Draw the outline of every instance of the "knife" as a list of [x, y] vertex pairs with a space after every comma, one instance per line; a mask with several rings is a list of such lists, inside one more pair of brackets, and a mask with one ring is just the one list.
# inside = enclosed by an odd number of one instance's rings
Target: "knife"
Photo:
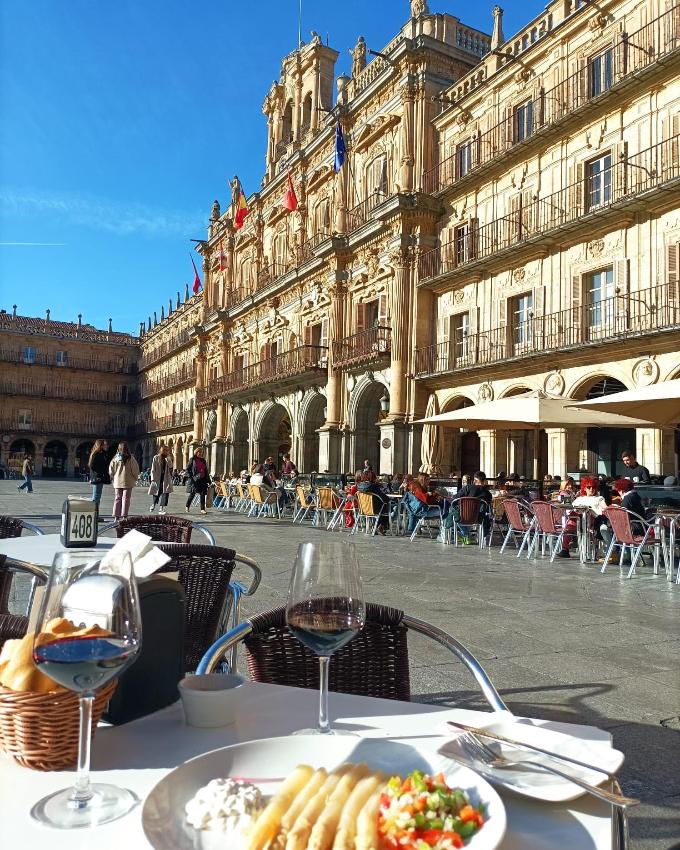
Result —
[[615, 778], [614, 774], [609, 773], [606, 769], [595, 766], [581, 761], [572, 757], [550, 751], [534, 745], [514, 740], [481, 728], [473, 727], [454, 721], [448, 720], [447, 724], [467, 732], [516, 747], [538, 752], [551, 758], [561, 760], [604, 775], [611, 780]]

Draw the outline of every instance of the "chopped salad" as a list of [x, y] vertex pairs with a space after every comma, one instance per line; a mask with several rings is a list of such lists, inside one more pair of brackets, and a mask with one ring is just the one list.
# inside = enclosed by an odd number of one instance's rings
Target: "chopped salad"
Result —
[[449, 788], [442, 773], [432, 777], [416, 769], [403, 780], [398, 776], [392, 777], [381, 795], [378, 822], [379, 831], [385, 850], [450, 850], [465, 847], [465, 841], [477, 832], [485, 822], [483, 807], [473, 807], [464, 790]]

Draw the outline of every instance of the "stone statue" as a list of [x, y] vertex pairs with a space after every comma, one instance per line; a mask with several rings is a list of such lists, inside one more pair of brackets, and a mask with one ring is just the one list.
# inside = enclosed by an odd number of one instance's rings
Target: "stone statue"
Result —
[[366, 56], [367, 54], [365, 41], [363, 36], [359, 36], [356, 44], [354, 48], [349, 50], [352, 57], [352, 77], [356, 79], [361, 72], [366, 66]]
[[316, 31], [312, 30], [311, 32], [312, 38], [310, 43], [314, 45], [321, 45], [322, 41], [320, 36]]
[[426, 0], [411, 0], [410, 4], [411, 8], [411, 16], [414, 18], [424, 15], [430, 14]]
[[238, 177], [234, 175], [234, 177], [230, 184], [231, 192], [231, 201], [232, 209], [234, 213], [238, 206], [238, 202], [240, 191]]
[[213, 201], [212, 209], [210, 219], [213, 223], [214, 222], [218, 221], [220, 217], [220, 205], [218, 200]]

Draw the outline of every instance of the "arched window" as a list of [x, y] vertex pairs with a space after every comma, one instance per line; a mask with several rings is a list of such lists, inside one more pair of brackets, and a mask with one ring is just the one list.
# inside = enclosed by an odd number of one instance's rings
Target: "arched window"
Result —
[[301, 137], [311, 128], [312, 108], [312, 95], [310, 91], [304, 99], [303, 104], [302, 118]]
[[314, 210], [314, 232], [329, 235], [331, 232], [330, 207], [328, 200], [325, 199], [318, 202]]
[[293, 105], [291, 100], [289, 100], [284, 111], [282, 125], [282, 142], [286, 144], [292, 142], [292, 125]]
[[366, 171], [366, 197], [377, 196], [386, 197], [389, 189], [388, 170], [388, 162], [386, 154], [381, 154], [371, 161]]

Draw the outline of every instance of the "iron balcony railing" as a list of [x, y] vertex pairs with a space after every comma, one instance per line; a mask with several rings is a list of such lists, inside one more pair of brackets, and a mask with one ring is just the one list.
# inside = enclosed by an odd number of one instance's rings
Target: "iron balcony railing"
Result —
[[633, 33], [619, 32], [610, 48], [593, 57], [582, 67], [552, 88], [540, 91], [534, 99], [528, 100], [483, 132], [477, 133], [457, 146], [456, 151], [423, 175], [423, 188], [426, 193], [437, 193], [454, 185], [460, 180], [550, 125], [558, 122], [604, 95], [621, 87], [621, 83], [680, 48], [680, 4], [675, 5]]
[[154, 380], [144, 381], [140, 387], [140, 398], [146, 398], [155, 394], [166, 391], [190, 382], [194, 382], [196, 377], [196, 366], [194, 361], [190, 366], [186, 366], [173, 372]]
[[263, 266], [257, 274], [256, 281], [256, 291], [264, 288], [278, 278], [284, 275], [288, 270], [287, 266], [281, 263], [273, 262]]
[[162, 359], [191, 340], [189, 330], [185, 329], [177, 333], [169, 340], [160, 344], [143, 355], [140, 360], [140, 368], [144, 368]]
[[56, 360], [56, 353], [34, 351], [30, 355], [21, 350], [0, 349], [0, 361], [28, 365], [32, 365], [93, 371], [129, 374], [134, 374], [137, 370], [136, 363], [122, 358], [118, 359], [86, 358], [73, 356], [68, 352], [65, 360]]
[[137, 422], [132, 427], [136, 436], [161, 431], [190, 426], [193, 424], [193, 410], [188, 410], [161, 417], [152, 418]]
[[526, 200], [522, 194], [517, 194], [517, 207], [504, 216], [482, 225], [473, 219], [469, 224], [455, 229], [453, 239], [422, 255], [419, 260], [419, 277], [421, 281], [449, 274], [459, 268], [487, 258], [526, 241], [548, 235], [559, 228], [578, 222], [587, 216], [605, 211], [614, 205], [680, 178], [680, 135], [676, 135], [633, 155], [591, 173], [586, 172], [582, 178], [543, 198], [536, 197]]
[[347, 231], [350, 233], [364, 225], [370, 219], [372, 210], [387, 199], [387, 194], [380, 192], [374, 192], [364, 200], [348, 211], [347, 218]]
[[196, 390], [196, 406], [206, 406], [218, 398], [240, 393], [251, 388], [282, 382], [289, 378], [300, 376], [309, 373], [315, 375], [326, 370], [328, 349], [324, 346], [304, 345], [233, 371], [227, 375], [211, 380], [205, 388]]
[[680, 284], [674, 281], [629, 293], [616, 292], [607, 298], [542, 316], [533, 316], [526, 321], [469, 334], [459, 331], [455, 332], [451, 340], [415, 349], [415, 377], [424, 377], [471, 369], [552, 352], [580, 348], [605, 342], [680, 328]]
[[299, 250], [299, 263], [300, 265], [314, 258], [314, 249], [325, 239], [329, 236], [324, 232], [320, 231], [315, 233], [302, 243]]
[[102, 419], [62, 420], [55, 416], [45, 419], [33, 420], [29, 422], [21, 421], [16, 416], [0, 417], [0, 429], [4, 432], [18, 432], [48, 435], [72, 435], [93, 438], [109, 436], [119, 436], [127, 433], [130, 426], [126, 420], [118, 419], [100, 420]]
[[47, 398], [111, 404], [129, 404], [136, 403], [138, 399], [136, 390], [123, 386], [108, 388], [95, 387], [90, 384], [86, 386], [72, 386], [49, 383], [44, 384], [31, 381], [16, 381], [0, 380], [0, 396], [14, 396], [36, 398]]
[[391, 327], [383, 325], [379, 325], [333, 342], [332, 346], [333, 356], [333, 367], [338, 368], [346, 368], [387, 357], [391, 348]]

